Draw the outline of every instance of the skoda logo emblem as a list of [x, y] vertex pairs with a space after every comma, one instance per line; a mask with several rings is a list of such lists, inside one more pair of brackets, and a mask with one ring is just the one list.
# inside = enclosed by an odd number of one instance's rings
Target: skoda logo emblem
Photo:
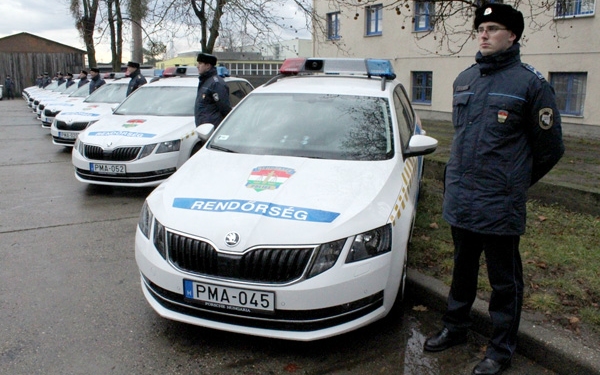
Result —
[[240, 237], [238, 233], [234, 232], [231, 232], [226, 235], [225, 240], [226, 245], [230, 246], [231, 247], [235, 246], [239, 243], [240, 239]]
[[110, 141], [106, 144], [107, 147], [111, 147], [113, 143]]

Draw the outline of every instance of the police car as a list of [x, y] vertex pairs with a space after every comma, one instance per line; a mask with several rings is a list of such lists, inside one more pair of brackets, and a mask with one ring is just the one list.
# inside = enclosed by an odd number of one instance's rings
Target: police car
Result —
[[[145, 298], [158, 314], [168, 319], [221, 330], [274, 338], [304, 341], [320, 339], [350, 331], [369, 324], [387, 315], [396, 301], [402, 298], [406, 276], [407, 247], [415, 215], [422, 169], [422, 156], [435, 150], [438, 141], [425, 135], [402, 84], [396, 79], [389, 61], [366, 59], [288, 59], [282, 65], [279, 76], [250, 93], [216, 129], [203, 148], [147, 197], [141, 212], [135, 240], [135, 254]], [[202, 138], [208, 137], [214, 127], [202, 124], [197, 130]]]
[[[103, 118], [80, 134], [72, 155], [72, 162], [75, 168], [75, 176], [79, 181], [92, 184], [140, 187], [157, 185], [170, 176], [202, 146], [201, 140], [197, 137], [194, 112], [198, 83], [198, 77], [174, 77], [156, 81], [142, 86], [133, 93], [111, 114]], [[235, 105], [254, 88], [247, 80], [237, 78], [224, 78], [229, 88], [231, 106]]]
[[103, 116], [111, 113], [113, 108], [125, 99], [130, 78], [123, 78], [108, 82], [96, 90], [81, 102], [67, 110], [62, 111], [55, 116], [50, 127], [53, 144], [60, 146], [71, 147], [73, 146], [78, 135], [84, 130], [92, 124], [96, 122]]
[[[50, 128], [54, 119], [62, 110], [69, 109], [82, 102], [89, 96], [89, 83], [85, 83], [80, 87], [76, 88], [76, 90], [64, 98], [55, 100], [47, 103], [43, 103], [43, 107], [40, 112], [41, 127], [43, 128], [51, 129]], [[38, 108], [42, 107], [41, 103]], [[78, 85], [76, 84], [72, 86]]]

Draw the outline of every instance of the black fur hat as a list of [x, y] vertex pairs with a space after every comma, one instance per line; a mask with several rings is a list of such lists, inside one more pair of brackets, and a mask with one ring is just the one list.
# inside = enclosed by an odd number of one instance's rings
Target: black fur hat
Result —
[[515, 43], [521, 38], [524, 28], [524, 21], [523, 14], [509, 5], [497, 3], [487, 3], [478, 8], [475, 13], [474, 28], [477, 29], [481, 23], [488, 22], [495, 22], [504, 25], [509, 30], [513, 32], [516, 36]]

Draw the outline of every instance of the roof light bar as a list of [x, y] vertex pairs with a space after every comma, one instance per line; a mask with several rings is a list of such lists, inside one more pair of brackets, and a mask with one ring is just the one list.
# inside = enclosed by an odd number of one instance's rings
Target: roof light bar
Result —
[[396, 77], [390, 60], [380, 59], [337, 58], [291, 58], [285, 60], [280, 69], [280, 73], [284, 75], [293, 75], [301, 73], [309, 74], [313, 74], [317, 73], [335, 75], [357, 75], [376, 76], [388, 79], [393, 79]]

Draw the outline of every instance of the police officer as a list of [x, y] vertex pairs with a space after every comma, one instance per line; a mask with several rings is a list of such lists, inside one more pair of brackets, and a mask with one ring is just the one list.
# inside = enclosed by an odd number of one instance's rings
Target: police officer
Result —
[[35, 86], [40, 87], [42, 87], [43, 77], [43, 75], [42, 74], [38, 74], [35, 80]]
[[141, 74], [140, 69], [140, 64], [130, 60], [127, 64], [127, 74], [131, 79], [127, 91], [126, 96], [128, 96], [134, 91], [141, 86], [147, 83], [145, 77]]
[[89, 93], [91, 94], [100, 87], [106, 83], [104, 79], [101, 78], [100, 71], [98, 68], [91, 68], [90, 71], [91, 79], [89, 85]]
[[66, 82], [66, 78], [65, 80], [63, 73], [59, 71], [57, 74], [57, 81], [59, 86], [64, 83]]
[[10, 75], [7, 75], [4, 82], [4, 87], [5, 87], [8, 99], [14, 99], [14, 90], [15, 86], [14, 82], [11, 78]]
[[75, 82], [73, 80], [73, 74], [69, 72], [66, 75], [66, 86], [67, 88], [74, 84]]
[[52, 79], [49, 77], [49, 73], [48, 72], [44, 72], [44, 75], [43, 75], [41, 87], [44, 88], [51, 84], [52, 83]]
[[453, 85], [453, 121], [455, 133], [449, 160], [446, 167], [443, 217], [451, 226], [454, 245], [454, 270], [442, 330], [426, 340], [423, 350], [437, 352], [467, 341], [467, 331], [471, 324], [470, 311], [476, 297], [480, 256], [484, 252], [489, 280], [492, 290], [489, 307], [493, 330], [484, 358], [471, 372], [476, 375], [500, 374], [509, 366], [516, 349], [516, 342], [522, 307], [524, 283], [519, 247], [520, 236], [525, 232], [527, 190], [547, 173], [557, 163], [564, 153], [560, 118], [553, 89], [540, 73], [530, 66], [521, 62], [519, 41], [524, 29], [523, 14], [508, 5], [489, 2], [476, 10], [474, 24], [478, 36], [479, 50], [476, 56], [476, 63], [458, 75]]
[[78, 87], [79, 88], [89, 82], [89, 79], [86, 77], [88, 76], [88, 72], [85, 70], [81, 70], [79, 74], [79, 78]]
[[195, 124], [198, 126], [204, 123], [209, 123], [218, 126], [224, 117], [231, 111], [231, 107], [229, 99], [229, 90], [224, 81], [217, 73], [216, 65], [217, 63], [217, 58], [211, 54], [201, 53], [197, 57], [197, 65], [200, 76], [195, 105]]

